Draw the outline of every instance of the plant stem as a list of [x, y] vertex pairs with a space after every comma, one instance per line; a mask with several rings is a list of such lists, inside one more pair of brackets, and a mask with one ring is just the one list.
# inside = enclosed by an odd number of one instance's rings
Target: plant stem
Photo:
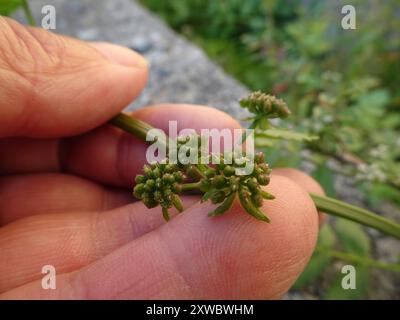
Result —
[[367, 210], [362, 208], [357, 207], [341, 201], [331, 198], [325, 196], [321, 196], [311, 193], [310, 195], [314, 202], [318, 210], [333, 215], [357, 222], [366, 226], [368, 226], [381, 231], [382, 232], [397, 238], [400, 239], [400, 225], [392, 221]]
[[[310, 195], [314, 202], [318, 210], [333, 215], [357, 222], [364, 225], [378, 230], [395, 238], [400, 239], [400, 225], [390, 220], [369, 211], [329, 197], [321, 196], [311, 193]], [[110, 120], [110, 125], [111, 124], [145, 141], [148, 131], [154, 128], [150, 125], [140, 120], [132, 118], [124, 114], [121, 113]], [[198, 188], [197, 183], [189, 183], [183, 185], [183, 191], [192, 190]]]
[[22, 7], [24, 11], [26, 17], [29, 24], [29, 25], [34, 26], [36, 26], [36, 22], [34, 18], [31, 10], [27, 0], [23, 0], [22, 3]]
[[[146, 142], [147, 132], [148, 134], [149, 130], [153, 129], [155, 128], [148, 124], [147, 123], [137, 119], [129, 117], [128, 115], [121, 113], [120, 113], [109, 121], [111, 124], [137, 137]], [[165, 144], [166, 145], [167, 145], [166, 141], [160, 141], [160, 142]]]
[[[238, 144], [241, 145], [247, 140], [248, 136], [248, 132], [245, 128], [244, 131]], [[256, 128], [258, 121], [259, 120], [254, 120], [247, 129], [250, 130], [254, 130]]]
[[194, 183], [190, 183], [182, 184], [182, 191], [190, 191], [198, 189], [200, 186], [200, 182], [192, 182]]

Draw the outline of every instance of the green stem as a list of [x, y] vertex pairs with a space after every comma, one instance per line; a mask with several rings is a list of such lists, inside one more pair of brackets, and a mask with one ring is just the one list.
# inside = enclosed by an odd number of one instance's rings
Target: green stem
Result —
[[[314, 202], [318, 210], [333, 215], [357, 222], [366, 226], [379, 230], [384, 233], [400, 239], [400, 225], [390, 220], [364, 209], [325, 196], [321, 196], [311, 193], [310, 195]], [[146, 141], [147, 132], [154, 127], [142, 121], [130, 117], [124, 114], [119, 114], [109, 121], [111, 124], [145, 141]], [[184, 190], [191, 190], [198, 188], [197, 183], [188, 183]], [[249, 127], [253, 127], [254, 123]]]
[[194, 183], [190, 183], [182, 184], [182, 191], [190, 191], [194, 190], [199, 189], [200, 185], [200, 182], [192, 182]]
[[192, 165], [191, 167], [192, 171], [194, 174], [193, 178], [202, 179], [206, 178], [205, 177], [205, 175], [198, 167], [198, 165]]
[[27, 0], [23, 0], [22, 3], [22, 7], [24, 11], [26, 17], [29, 24], [29, 25], [34, 26], [36, 26], [36, 22], [34, 18], [28, 2]]
[[331, 198], [325, 196], [321, 196], [311, 193], [310, 195], [314, 202], [318, 210], [333, 215], [357, 222], [364, 225], [381, 231], [382, 232], [397, 238], [400, 239], [400, 225], [392, 221], [367, 210], [362, 208], [357, 207], [341, 201]]
[[[240, 145], [244, 143], [247, 139], [248, 137], [247, 130], [244, 130], [244, 131], [238, 144]], [[248, 129], [253, 130], [257, 127], [258, 123], [258, 120], [254, 120], [250, 125], [248, 128]]]

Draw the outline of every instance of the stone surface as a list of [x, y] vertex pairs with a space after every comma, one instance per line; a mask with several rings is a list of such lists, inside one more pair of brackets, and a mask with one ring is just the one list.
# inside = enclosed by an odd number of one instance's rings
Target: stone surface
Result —
[[[208, 59], [204, 52], [172, 31], [159, 19], [134, 1], [124, 0], [31, 0], [32, 8], [38, 22], [41, 18], [40, 12], [42, 6], [48, 4], [55, 6], [57, 13], [57, 28], [56, 32], [73, 36], [81, 39], [93, 41], [107, 41], [130, 47], [142, 53], [150, 62], [150, 75], [148, 85], [144, 91], [128, 109], [132, 109], [141, 106], [165, 102], [200, 104], [210, 105], [225, 111], [235, 117], [240, 119], [246, 116], [245, 112], [238, 107], [237, 101], [248, 92], [246, 88], [227, 75], [216, 65]], [[399, 274], [374, 270], [373, 275], [373, 292], [368, 296], [376, 298], [400, 298], [400, 279]], [[398, 241], [381, 235], [376, 232], [370, 232], [374, 240], [374, 257], [389, 263], [396, 263], [400, 255], [400, 246]], [[336, 182], [338, 193], [340, 198], [358, 205], [366, 205], [360, 193], [352, 185], [351, 179], [337, 176]], [[286, 299], [314, 299], [320, 297], [326, 284], [322, 280], [306, 292], [294, 292], [287, 294]], [[400, 217], [398, 210], [387, 204], [380, 208], [381, 213], [395, 219]], [[304, 162], [304, 167], [308, 172], [312, 167], [308, 162]], [[20, 20], [24, 20], [23, 15], [19, 11], [15, 17]]]

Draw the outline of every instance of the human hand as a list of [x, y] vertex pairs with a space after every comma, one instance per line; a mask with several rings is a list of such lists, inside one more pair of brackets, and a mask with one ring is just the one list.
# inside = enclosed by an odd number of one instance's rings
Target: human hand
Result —
[[[0, 299], [100, 299], [104, 298], [153, 299], [196, 299], [279, 298], [288, 290], [305, 266], [314, 248], [318, 229], [318, 214], [306, 191], [322, 193], [316, 182], [301, 172], [291, 169], [275, 169], [267, 189], [276, 196], [276, 200], [266, 202], [263, 208], [272, 221], [271, 225], [258, 221], [243, 213], [239, 205], [235, 205], [228, 214], [210, 219], [207, 215], [213, 205], [208, 203], [200, 204], [196, 195], [183, 197], [186, 210], [166, 224], [158, 208], [149, 210], [131, 197], [132, 180], [145, 163], [146, 144], [104, 123], [137, 97], [145, 84], [148, 72], [145, 59], [130, 50], [109, 44], [91, 44], [20, 25], [12, 20], [0, 17]], [[227, 114], [207, 107], [183, 105], [159, 105], [134, 111], [134, 116], [166, 131], [169, 120], [177, 120], [180, 128], [238, 128], [239, 124]], [[57, 272], [57, 290], [44, 290], [41, 285], [43, 265], [53, 265]]]

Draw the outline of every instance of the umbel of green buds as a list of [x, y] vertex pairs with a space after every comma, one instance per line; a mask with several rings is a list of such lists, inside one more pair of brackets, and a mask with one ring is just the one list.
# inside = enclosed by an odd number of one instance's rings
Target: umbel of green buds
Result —
[[285, 102], [281, 99], [279, 99], [272, 95], [264, 93], [260, 91], [257, 91], [250, 94], [245, 98], [240, 101], [240, 105], [244, 108], [246, 108], [258, 118], [285, 118], [290, 115], [290, 111]]
[[238, 196], [240, 203], [247, 213], [260, 220], [269, 222], [269, 218], [259, 209], [262, 205], [264, 199], [274, 199], [274, 196], [263, 190], [262, 187], [268, 184], [270, 180], [270, 170], [268, 165], [264, 161], [264, 156], [261, 152], [254, 155], [254, 169], [252, 173], [248, 175], [236, 175], [236, 169], [241, 168], [245, 165], [245, 161], [252, 161], [252, 159], [244, 157], [240, 158], [233, 158], [233, 164], [224, 164], [224, 156], [220, 155], [220, 163], [214, 168], [209, 168], [205, 173], [206, 178], [201, 181], [200, 189], [205, 192], [201, 201], [211, 200], [215, 204], [222, 204], [213, 211], [209, 213], [209, 216], [215, 216], [223, 214], [231, 208], [236, 197]]
[[[246, 212], [260, 220], [269, 222], [269, 218], [260, 210], [264, 200], [274, 199], [274, 197], [261, 188], [269, 183], [271, 170], [264, 161], [263, 154], [259, 153], [252, 157], [248, 154], [247, 156], [235, 158], [233, 162], [221, 161], [217, 166], [210, 166], [201, 161], [194, 165], [159, 163], [144, 166], [144, 174], [136, 176], [136, 185], [134, 189], [134, 195], [143, 201], [146, 206], [150, 209], [160, 204], [165, 220], [169, 219], [168, 209], [175, 207], [179, 211], [184, 210], [178, 194], [182, 191], [200, 190], [203, 194], [203, 201], [210, 200], [219, 206], [208, 215], [213, 216], [221, 215], [229, 210], [237, 197]], [[310, 193], [312, 198], [318, 210], [354, 221], [376, 229], [400, 239], [400, 225], [371, 212], [337, 200]], [[252, 114], [250, 128], [258, 130], [269, 129], [269, 136], [274, 129], [267, 119], [274, 118], [286, 118], [290, 112], [285, 103], [273, 96], [259, 92], [254, 92], [240, 102], [241, 106], [248, 109]], [[144, 140], [148, 133], [153, 127], [142, 121], [120, 113], [110, 121], [111, 124]], [[282, 134], [282, 130], [276, 129], [271, 137], [278, 139], [304, 140], [304, 135], [289, 132]], [[182, 149], [191, 155], [193, 147], [185, 145], [192, 139], [185, 138], [178, 141], [177, 151]], [[235, 170], [243, 167], [248, 168], [249, 161], [254, 161], [254, 171], [248, 175], [241, 175], [245, 171]], [[194, 178], [195, 182], [183, 183], [185, 176], [183, 172]], [[226, 154], [215, 155], [222, 160], [226, 160]], [[246, 132], [239, 143], [242, 144], [248, 137]], [[204, 156], [199, 154], [200, 158], [216, 157], [214, 155]]]
[[180, 171], [178, 165], [165, 163], [156, 163], [149, 165], [145, 165], [143, 171], [143, 175], [137, 175], [135, 179], [136, 185], [133, 191], [134, 196], [141, 200], [145, 204], [147, 208], [152, 208], [160, 205], [162, 208], [162, 212], [165, 219], [169, 220], [170, 216], [169, 215], [168, 209], [174, 206], [179, 212], [183, 211], [182, 203], [178, 195], [181, 193], [182, 188], [181, 184], [185, 178], [184, 174]]

